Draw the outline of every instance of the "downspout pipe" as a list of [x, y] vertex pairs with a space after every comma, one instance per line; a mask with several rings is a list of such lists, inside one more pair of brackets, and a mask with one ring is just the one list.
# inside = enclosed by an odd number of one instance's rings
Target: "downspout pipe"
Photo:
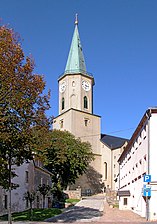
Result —
[[119, 184], [119, 189], [117, 190], [120, 190], [120, 161], [119, 163], [119, 182], [118, 186]]
[[149, 113], [147, 110], [146, 114], [148, 121], [148, 152], [147, 150], [148, 154], [148, 158], [147, 171], [149, 175], [150, 171], [150, 121], [151, 113], [151, 109], [149, 109]]
[[[150, 121], [151, 113], [151, 109], [147, 110], [146, 114], [148, 122], [148, 148], [147, 152], [148, 156], [147, 173], [150, 174]], [[147, 199], [146, 202], [146, 218], [148, 222], [150, 219], [150, 199]]]

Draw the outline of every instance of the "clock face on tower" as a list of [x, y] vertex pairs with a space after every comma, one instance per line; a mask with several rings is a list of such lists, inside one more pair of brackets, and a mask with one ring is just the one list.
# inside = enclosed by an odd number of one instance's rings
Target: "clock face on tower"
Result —
[[66, 82], [64, 81], [60, 84], [59, 89], [59, 90], [62, 94], [65, 90], [66, 88]]
[[83, 80], [82, 83], [82, 87], [85, 91], [89, 91], [91, 88], [91, 84], [87, 81]]

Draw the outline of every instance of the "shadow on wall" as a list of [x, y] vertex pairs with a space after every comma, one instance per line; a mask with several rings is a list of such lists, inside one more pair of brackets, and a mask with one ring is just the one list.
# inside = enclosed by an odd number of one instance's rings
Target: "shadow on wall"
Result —
[[77, 189], [79, 185], [81, 188], [82, 196], [89, 196], [95, 194], [102, 193], [104, 190], [104, 183], [102, 183], [102, 175], [96, 171], [93, 167], [89, 166], [86, 172], [86, 173], [81, 176], [76, 180], [75, 184], [70, 186], [70, 190], [71, 190]]

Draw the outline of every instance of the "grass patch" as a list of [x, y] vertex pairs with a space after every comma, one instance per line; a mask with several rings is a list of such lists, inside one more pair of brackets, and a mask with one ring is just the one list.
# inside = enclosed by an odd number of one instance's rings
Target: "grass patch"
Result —
[[119, 204], [114, 204], [114, 208], [119, 208]]
[[[63, 212], [59, 209], [55, 208], [48, 208], [50, 209], [46, 208], [48, 209], [33, 209], [33, 217], [31, 221], [43, 221], [48, 218], [50, 218], [54, 216], [62, 213]], [[28, 210], [21, 212], [13, 213], [12, 216], [13, 221], [21, 221], [30, 220], [30, 210]], [[0, 216], [0, 221], [4, 221], [8, 220], [8, 215], [2, 215], [4, 216]]]
[[68, 200], [67, 198], [65, 202], [68, 203], [74, 204], [80, 201], [80, 199], [75, 199], [69, 198]]

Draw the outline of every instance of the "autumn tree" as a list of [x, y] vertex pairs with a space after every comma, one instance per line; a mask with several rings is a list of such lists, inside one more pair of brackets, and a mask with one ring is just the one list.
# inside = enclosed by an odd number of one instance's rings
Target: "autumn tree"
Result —
[[46, 168], [53, 174], [52, 181], [55, 185], [54, 187], [56, 188], [65, 189], [69, 183], [70, 184], [75, 183], [75, 180], [81, 175], [85, 172], [89, 164], [93, 158], [93, 156], [90, 143], [86, 142], [80, 142], [82, 141], [78, 138], [77, 138], [69, 132], [67, 131], [53, 130], [51, 134], [51, 147], [47, 149], [47, 161]]
[[0, 185], [7, 189], [12, 187], [11, 178], [16, 175], [12, 169], [12, 165], [20, 166], [25, 161], [27, 161], [33, 158], [33, 151], [37, 156], [39, 151], [42, 155], [42, 149], [49, 141], [47, 140], [50, 122], [44, 113], [49, 107], [49, 92], [47, 95], [43, 95], [43, 91], [45, 88], [45, 82], [43, 76], [33, 73], [34, 67], [34, 60], [30, 57], [25, 57], [21, 45], [19, 36], [11, 29], [5, 26], [0, 26], [0, 169], [1, 173], [0, 178]]

